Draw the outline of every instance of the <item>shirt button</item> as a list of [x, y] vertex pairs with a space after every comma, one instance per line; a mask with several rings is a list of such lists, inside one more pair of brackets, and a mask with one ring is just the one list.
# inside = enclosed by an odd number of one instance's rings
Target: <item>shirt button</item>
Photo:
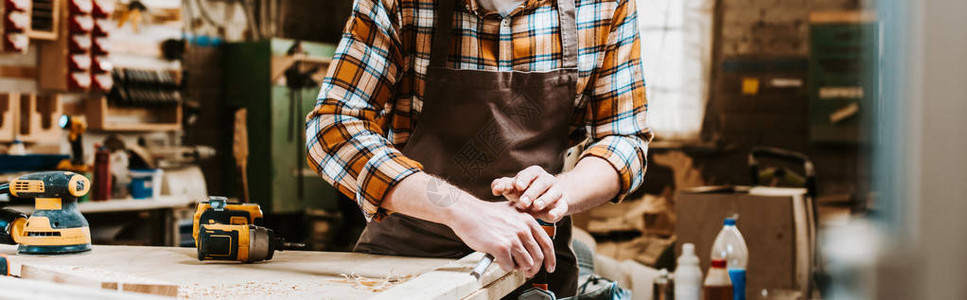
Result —
[[506, 18], [505, 18], [501, 20], [501, 26], [508, 27], [510, 24], [510, 20]]

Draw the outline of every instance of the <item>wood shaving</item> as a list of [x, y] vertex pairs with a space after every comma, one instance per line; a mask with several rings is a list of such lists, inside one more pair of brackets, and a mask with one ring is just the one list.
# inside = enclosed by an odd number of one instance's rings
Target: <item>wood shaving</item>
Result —
[[383, 292], [391, 287], [411, 279], [414, 275], [396, 276], [388, 276], [384, 278], [371, 278], [354, 274], [348, 274], [342, 273], [341, 275], [344, 279], [333, 279], [332, 282], [349, 283], [353, 283], [355, 288], [363, 288], [373, 292]]

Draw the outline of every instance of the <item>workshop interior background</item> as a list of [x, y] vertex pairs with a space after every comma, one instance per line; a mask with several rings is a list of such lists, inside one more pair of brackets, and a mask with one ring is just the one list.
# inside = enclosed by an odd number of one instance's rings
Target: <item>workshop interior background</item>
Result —
[[[87, 213], [95, 244], [192, 246], [191, 225], [194, 203], [216, 195], [259, 203], [266, 215], [265, 224], [290, 240], [307, 243], [310, 250], [350, 251], [365, 223], [355, 203], [334, 190], [304, 163], [304, 116], [314, 106], [318, 89], [354, 3], [350, 0], [5, 0], [0, 61], [0, 154], [0, 183], [32, 171], [59, 168], [92, 175], [95, 192], [82, 201], [116, 203], [118, 208]], [[875, 191], [876, 183], [903, 182], [907, 174], [882, 163], [906, 152], [881, 143], [903, 141], [902, 126], [884, 121], [904, 106], [880, 101], [901, 98], [890, 80], [880, 76], [885, 57], [897, 54], [882, 46], [906, 43], [880, 39], [904, 25], [880, 23], [906, 10], [904, 1], [814, 0], [637, 0], [644, 72], [648, 87], [649, 121], [657, 135], [650, 149], [645, 186], [622, 203], [601, 207], [575, 217], [575, 225], [586, 233], [596, 255], [657, 269], [674, 269], [684, 236], [716, 234], [684, 232], [702, 226], [680, 227], [694, 216], [718, 224], [729, 211], [706, 211], [678, 203], [683, 198], [742, 190], [733, 186], [764, 185], [807, 188], [815, 209], [816, 222], [791, 224], [843, 232], [813, 238], [832, 246], [860, 235], [884, 246], [892, 233], [928, 218], [925, 212], [949, 208], [946, 203], [908, 214], [899, 184]], [[835, 249], [821, 249], [816, 261], [833, 261], [847, 270], [832, 268], [814, 284], [836, 292], [836, 276], [855, 276], [872, 267], [864, 262], [837, 261]], [[750, 154], [755, 149], [795, 155], [757, 158], [758, 169], [750, 169]], [[86, 130], [59, 128], [58, 121], [63, 114], [86, 123]], [[880, 255], [889, 247], [860, 246], [859, 257]], [[752, 213], [740, 215], [740, 223], [772, 222]], [[33, 203], [2, 197], [0, 206], [27, 206]], [[112, 175], [107, 188], [96, 174], [104, 168]], [[885, 274], [898, 273], [913, 262], [903, 261]], [[775, 237], [795, 249], [794, 237]], [[913, 237], [933, 227], [925, 225], [913, 229]], [[749, 245], [771, 238], [747, 236]], [[632, 278], [612, 278], [629, 285]], [[857, 288], [843, 287], [847, 296]]]

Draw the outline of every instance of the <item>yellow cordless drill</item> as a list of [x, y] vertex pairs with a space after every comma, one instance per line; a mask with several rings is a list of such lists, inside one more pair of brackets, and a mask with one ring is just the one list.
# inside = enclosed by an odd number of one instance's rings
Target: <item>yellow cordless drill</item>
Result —
[[5, 208], [0, 211], [0, 238], [0, 243], [19, 244], [18, 252], [28, 254], [52, 254], [81, 252], [91, 250], [91, 236], [88, 222], [77, 209], [77, 199], [86, 195], [90, 189], [90, 181], [84, 176], [69, 171], [51, 171], [24, 175], [13, 180], [8, 184], [0, 185], [0, 194], [8, 193], [13, 196], [24, 198], [35, 198], [35, 211], [28, 219], [23, 213]]
[[225, 197], [210, 197], [209, 201], [200, 203], [194, 216], [193, 233], [195, 240], [199, 260], [216, 260], [237, 261], [249, 263], [271, 259], [276, 250], [300, 249], [305, 247], [305, 244], [286, 243], [283, 238], [279, 237], [270, 229], [260, 226], [263, 215], [260, 207], [256, 204], [229, 203]]

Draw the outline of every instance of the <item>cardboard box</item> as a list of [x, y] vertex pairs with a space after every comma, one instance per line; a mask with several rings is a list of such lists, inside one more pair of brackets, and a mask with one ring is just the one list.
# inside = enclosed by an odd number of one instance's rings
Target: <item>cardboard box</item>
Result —
[[747, 269], [747, 293], [755, 296], [763, 289], [774, 290], [778, 289], [805, 291], [810, 282], [814, 253], [815, 237], [811, 199], [805, 196], [806, 188], [784, 188], [757, 187], [736, 192], [740, 189], [716, 189], [702, 188], [679, 192], [676, 205], [678, 246], [676, 250], [676, 256], [680, 255], [682, 243], [694, 243], [703, 272], [707, 272], [710, 261], [710, 251], [715, 238], [723, 226], [723, 219], [738, 214], [737, 227], [743, 235], [749, 250], [749, 265]]

